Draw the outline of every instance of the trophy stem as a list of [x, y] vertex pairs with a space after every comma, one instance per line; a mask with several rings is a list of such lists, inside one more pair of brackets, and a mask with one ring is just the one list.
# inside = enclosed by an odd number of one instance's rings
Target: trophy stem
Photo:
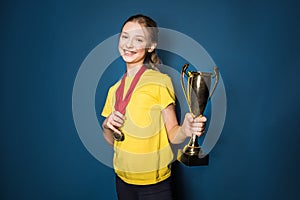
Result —
[[183, 152], [185, 154], [189, 156], [192, 156], [199, 155], [200, 151], [200, 147], [198, 143], [198, 136], [193, 134], [188, 144], [184, 147]]
[[193, 134], [188, 144], [190, 145], [188, 146], [197, 147], [195, 148], [199, 147], [198, 138], [198, 136]]

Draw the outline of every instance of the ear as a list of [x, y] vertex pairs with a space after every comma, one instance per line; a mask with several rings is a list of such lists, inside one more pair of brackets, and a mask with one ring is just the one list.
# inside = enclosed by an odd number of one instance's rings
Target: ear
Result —
[[148, 49], [149, 54], [150, 53], [153, 52], [157, 45], [157, 43], [152, 43]]

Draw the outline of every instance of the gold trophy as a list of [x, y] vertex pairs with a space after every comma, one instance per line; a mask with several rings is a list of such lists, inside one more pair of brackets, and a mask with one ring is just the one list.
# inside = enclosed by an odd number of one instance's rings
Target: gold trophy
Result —
[[[194, 71], [196, 72], [190, 71], [186, 71], [189, 65], [190, 64], [186, 64], [182, 67], [181, 76], [181, 83], [183, 91], [189, 107], [189, 109], [192, 114], [194, 118], [200, 117], [202, 116], [208, 101], [211, 97], [214, 92], [219, 80], [219, 75], [218, 68], [214, 66], [214, 75], [213, 73]], [[193, 134], [189, 142], [183, 149], [178, 151], [178, 160], [187, 166], [193, 166], [208, 165], [208, 155], [204, 154], [201, 149], [200, 145], [198, 143], [198, 135]], [[212, 78], [215, 78], [215, 83], [210, 93], [211, 82]], [[185, 87], [184, 80], [185, 75], [188, 77], [187, 82], [187, 87]]]

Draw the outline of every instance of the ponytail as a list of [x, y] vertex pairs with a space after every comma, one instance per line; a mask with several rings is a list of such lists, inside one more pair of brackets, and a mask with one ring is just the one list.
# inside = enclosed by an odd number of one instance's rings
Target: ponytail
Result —
[[155, 70], [159, 71], [158, 68], [161, 63], [161, 61], [159, 57], [156, 52], [156, 50], [152, 51], [151, 53], [147, 53], [144, 64], [148, 67]]

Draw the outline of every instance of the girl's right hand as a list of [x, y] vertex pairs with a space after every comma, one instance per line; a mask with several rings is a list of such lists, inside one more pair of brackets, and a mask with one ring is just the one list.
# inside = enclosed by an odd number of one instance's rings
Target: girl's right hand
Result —
[[107, 120], [106, 127], [110, 129], [114, 132], [120, 133], [121, 134], [120, 130], [118, 129], [121, 127], [122, 127], [124, 122], [125, 116], [121, 113], [117, 111], [113, 111], [108, 117]]

